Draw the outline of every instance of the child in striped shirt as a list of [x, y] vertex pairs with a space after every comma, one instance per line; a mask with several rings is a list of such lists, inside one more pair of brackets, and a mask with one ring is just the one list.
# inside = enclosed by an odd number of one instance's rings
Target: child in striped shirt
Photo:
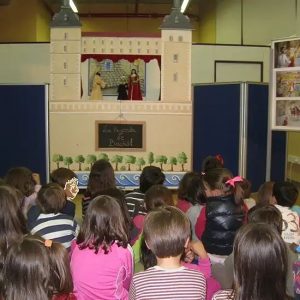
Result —
[[66, 202], [65, 193], [62, 187], [55, 183], [51, 183], [42, 187], [38, 193], [37, 202], [39, 206], [42, 213], [34, 220], [28, 222], [28, 228], [32, 234], [36, 234], [41, 236], [45, 239], [50, 239], [63, 244], [63, 246], [69, 250], [72, 242], [76, 237], [79, 231], [79, 227], [74, 218], [68, 215], [59, 212], [64, 208]]
[[143, 299], [152, 300], [157, 299], [161, 300], [165, 299], [180, 300], [178, 299], [203, 300], [206, 298], [206, 281], [204, 275], [197, 271], [188, 269], [181, 265], [180, 259], [189, 243], [190, 231], [190, 222], [183, 212], [174, 207], [166, 207], [151, 212], [146, 216], [143, 230], [145, 241], [150, 250], [156, 255], [157, 265], [134, 275], [130, 287], [129, 298], [138, 300]]

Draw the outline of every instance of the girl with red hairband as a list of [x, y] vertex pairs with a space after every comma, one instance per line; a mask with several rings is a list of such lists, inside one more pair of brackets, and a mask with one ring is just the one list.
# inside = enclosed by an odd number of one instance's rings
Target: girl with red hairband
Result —
[[[209, 254], [213, 254], [212, 261], [219, 261], [219, 256], [228, 256], [232, 251], [234, 238], [237, 230], [244, 224], [246, 208], [243, 202], [244, 196], [244, 192], [241, 186], [243, 180], [240, 176], [234, 177], [228, 169], [222, 168], [215, 168], [202, 172], [202, 176], [206, 197], [206, 205], [202, 210], [195, 226], [195, 231], [198, 238], [202, 240], [206, 250]], [[221, 260], [226, 259], [222, 257]], [[217, 260], [215, 259], [217, 254]]]

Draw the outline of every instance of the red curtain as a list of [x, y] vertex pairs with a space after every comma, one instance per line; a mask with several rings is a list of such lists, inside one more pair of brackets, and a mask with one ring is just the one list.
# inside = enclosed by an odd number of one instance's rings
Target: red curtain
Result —
[[161, 56], [159, 55], [124, 55], [116, 54], [118, 55], [108, 54], [82, 54], [81, 57], [81, 62], [83, 62], [88, 59], [94, 59], [98, 61], [101, 61], [107, 59], [111, 60], [114, 62], [116, 62], [122, 59], [126, 60], [130, 62], [134, 62], [135, 60], [140, 59], [146, 62], [147, 63], [154, 59], [156, 59], [158, 62], [160, 69], [161, 67]]

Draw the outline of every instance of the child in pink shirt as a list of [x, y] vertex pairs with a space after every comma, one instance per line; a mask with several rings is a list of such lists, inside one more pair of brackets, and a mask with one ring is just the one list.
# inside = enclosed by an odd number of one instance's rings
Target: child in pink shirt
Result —
[[98, 299], [107, 300], [117, 299], [124, 300], [128, 299], [128, 292], [133, 271], [133, 258], [132, 251], [128, 243], [128, 230], [120, 207], [117, 201], [113, 198], [109, 196], [98, 196], [90, 203], [82, 226], [75, 245], [73, 245], [71, 260], [71, 266], [74, 284], [74, 291], [78, 300], [94, 300]]

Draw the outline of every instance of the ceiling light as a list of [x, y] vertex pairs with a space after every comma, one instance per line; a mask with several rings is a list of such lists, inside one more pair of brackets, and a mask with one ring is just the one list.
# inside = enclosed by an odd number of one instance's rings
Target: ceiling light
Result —
[[190, 1], [191, 0], [183, 0], [180, 11], [182, 12], [180, 13], [184, 13]]
[[78, 13], [78, 10], [74, 2], [72, 1], [74, 0], [69, 0], [69, 4], [73, 11], [73, 12]]

